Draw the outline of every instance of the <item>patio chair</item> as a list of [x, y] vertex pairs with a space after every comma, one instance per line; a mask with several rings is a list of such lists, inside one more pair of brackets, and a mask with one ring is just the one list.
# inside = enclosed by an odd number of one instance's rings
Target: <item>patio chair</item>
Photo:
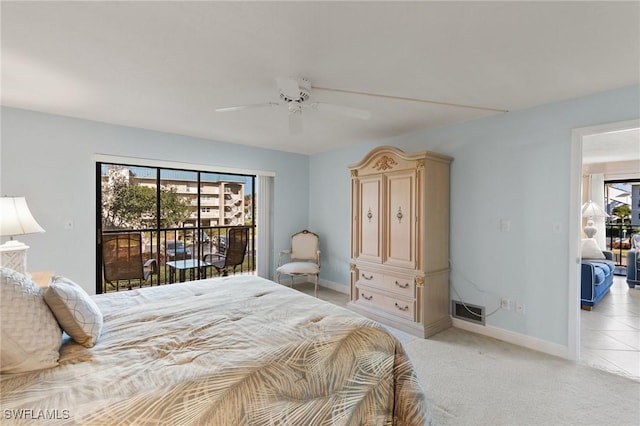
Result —
[[[307, 230], [303, 230], [295, 234], [291, 238], [291, 249], [281, 251], [277, 270], [276, 271], [276, 281], [280, 283], [280, 277], [282, 274], [289, 275], [291, 279], [290, 286], [292, 288], [294, 276], [315, 276], [315, 285], [314, 294], [317, 298], [317, 292], [320, 264], [319, 235]], [[289, 262], [283, 264], [283, 259], [288, 256]]]
[[118, 233], [114, 234], [102, 234], [102, 249], [103, 269], [105, 281], [113, 285], [119, 290], [119, 282], [127, 280], [127, 288], [131, 290], [131, 280], [139, 280], [140, 285], [148, 280], [150, 276], [154, 275], [158, 273], [158, 268], [156, 259], [150, 259], [143, 263], [142, 248], [142, 239], [140, 233]]
[[231, 268], [235, 274], [237, 267], [243, 265], [248, 243], [248, 227], [233, 227], [228, 229], [226, 240], [224, 254], [216, 253], [208, 253], [204, 255], [203, 260], [207, 262], [217, 270], [218, 275], [227, 276]]

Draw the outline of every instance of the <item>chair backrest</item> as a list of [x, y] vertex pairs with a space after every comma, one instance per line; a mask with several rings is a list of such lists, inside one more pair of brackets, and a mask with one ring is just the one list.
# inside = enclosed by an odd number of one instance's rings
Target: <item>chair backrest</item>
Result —
[[317, 260], [319, 247], [319, 236], [311, 231], [304, 230], [293, 235], [291, 239], [291, 259], [304, 260]]
[[138, 233], [119, 233], [115, 234], [102, 234], [102, 253], [104, 274], [106, 282], [114, 282], [120, 280], [144, 279], [141, 235]]
[[248, 242], [248, 227], [234, 227], [228, 229], [225, 254], [225, 267], [233, 267], [243, 264]]

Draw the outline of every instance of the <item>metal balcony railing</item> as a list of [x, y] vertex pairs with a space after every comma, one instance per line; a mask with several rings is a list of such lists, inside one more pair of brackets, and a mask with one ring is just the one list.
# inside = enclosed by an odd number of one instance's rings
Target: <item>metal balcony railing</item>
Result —
[[606, 239], [607, 249], [613, 252], [614, 261], [617, 267], [617, 272], [623, 272], [627, 264], [627, 253], [631, 247], [631, 236], [635, 233], [640, 232], [640, 227], [634, 226], [628, 223], [606, 223]]
[[[142, 252], [143, 262], [152, 259], [156, 260], [158, 267], [157, 273], [153, 274], [146, 280], [132, 279], [119, 281], [115, 283], [107, 283], [104, 278], [104, 273], [100, 273], [101, 279], [96, 289], [96, 293], [103, 293], [166, 284], [188, 280], [208, 278], [217, 274], [214, 267], [197, 267], [198, 261], [202, 261], [207, 254], [224, 254], [227, 242], [227, 233], [230, 226], [216, 226], [212, 227], [189, 227], [162, 229], [140, 229], [103, 231], [103, 235], [108, 234], [142, 234]], [[235, 272], [240, 274], [255, 273], [256, 268], [255, 243], [255, 226], [249, 226], [249, 237], [244, 262]], [[181, 275], [176, 275], [176, 269], [171, 267], [167, 262], [184, 261], [197, 266], [185, 272], [180, 271]], [[104, 266], [101, 259], [98, 266], [102, 272]]]

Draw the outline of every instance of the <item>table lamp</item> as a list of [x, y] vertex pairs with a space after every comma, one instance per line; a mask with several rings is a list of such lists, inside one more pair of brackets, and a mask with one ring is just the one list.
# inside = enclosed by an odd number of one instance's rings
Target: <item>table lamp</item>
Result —
[[597, 232], [593, 219], [596, 218], [605, 218], [609, 216], [598, 204], [590, 200], [582, 206], [582, 217], [586, 217], [588, 219], [584, 231], [585, 235], [589, 238], [593, 238]]
[[0, 246], [0, 265], [24, 274], [27, 272], [26, 259], [26, 252], [29, 247], [25, 244], [14, 239], [14, 236], [35, 233], [46, 232], [36, 221], [29, 210], [25, 197], [0, 197], [0, 236], [10, 236], [10, 240]]

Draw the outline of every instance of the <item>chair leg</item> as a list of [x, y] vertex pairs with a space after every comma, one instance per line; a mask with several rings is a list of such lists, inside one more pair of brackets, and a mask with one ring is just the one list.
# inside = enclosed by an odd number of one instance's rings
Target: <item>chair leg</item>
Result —
[[290, 288], [294, 287], [293, 286], [294, 276], [292, 275], [289, 276], [291, 277], [290, 284]]
[[276, 272], [276, 282], [280, 283], [280, 272]]
[[318, 276], [316, 273], [315, 278], [315, 284], [314, 295], [317, 299], [317, 294], [318, 280]]

